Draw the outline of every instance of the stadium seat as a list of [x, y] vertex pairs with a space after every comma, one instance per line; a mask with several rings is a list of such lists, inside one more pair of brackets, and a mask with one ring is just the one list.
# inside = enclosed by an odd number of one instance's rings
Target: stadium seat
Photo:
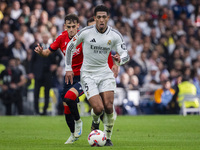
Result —
[[[198, 113], [200, 116], [200, 97], [197, 95], [181, 95], [184, 97], [182, 101], [180, 101], [181, 105], [181, 109], [180, 113], [184, 115], [185, 117], [187, 114], [188, 113]], [[188, 101], [192, 101], [197, 102], [198, 100], [198, 107], [194, 108], [195, 107], [186, 107], [185, 104], [186, 100], [188, 103]]]

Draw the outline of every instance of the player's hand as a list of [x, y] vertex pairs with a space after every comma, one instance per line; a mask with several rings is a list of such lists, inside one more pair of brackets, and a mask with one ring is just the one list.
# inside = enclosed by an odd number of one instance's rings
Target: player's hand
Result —
[[114, 64], [112, 67], [112, 71], [114, 74], [115, 79], [118, 75], [118, 66]]
[[38, 44], [37, 43], [37, 47], [33, 50], [40, 55], [42, 54], [43, 48], [44, 47], [42, 47]]
[[69, 82], [69, 80], [72, 85], [73, 83], [73, 79], [74, 75], [73, 71], [66, 71], [65, 77], [65, 81], [67, 85]]
[[114, 60], [118, 63], [120, 63], [121, 59], [120, 60], [120, 55], [118, 54], [114, 54], [116, 55], [111, 55]]

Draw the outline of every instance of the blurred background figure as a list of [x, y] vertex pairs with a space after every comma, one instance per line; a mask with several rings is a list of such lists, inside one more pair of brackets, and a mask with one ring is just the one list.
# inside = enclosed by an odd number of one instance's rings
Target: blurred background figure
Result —
[[[184, 75], [180, 76], [180, 80], [179, 83], [176, 88], [176, 91], [170, 103], [170, 106], [172, 110], [171, 110], [172, 112], [177, 114], [180, 113], [180, 109], [182, 105], [182, 102], [180, 102], [184, 99], [184, 95], [195, 95], [197, 94], [197, 90], [194, 84], [190, 82], [190, 77], [186, 76], [182, 76]], [[195, 108], [199, 107], [199, 103], [197, 98], [195, 101], [185, 101], [184, 104], [186, 108], [191, 108], [191, 107]]]
[[[6, 115], [16, 115], [14, 114], [22, 115], [23, 113], [23, 106], [22, 91], [22, 87], [25, 85], [26, 81], [24, 76], [20, 70], [16, 66], [16, 61], [13, 57], [11, 60], [10, 58], [8, 65], [5, 70], [1, 72], [0, 76], [0, 80], [2, 80], [2, 83], [0, 83], [1, 92], [0, 93], [0, 97], [3, 101], [4, 106], [5, 104], [6, 110]], [[17, 112], [14, 112], [12, 104], [15, 104], [15, 108], [17, 108]]]
[[156, 114], [169, 114], [169, 109], [170, 109], [168, 105], [172, 98], [175, 93], [175, 90], [171, 88], [171, 83], [169, 79], [167, 79], [161, 82], [162, 86], [162, 88], [157, 89], [154, 94], [155, 100], [154, 106], [154, 110]]
[[64, 111], [64, 108], [62, 98], [61, 96], [63, 88], [64, 80], [63, 75], [64, 77], [64, 69], [62, 67], [58, 67], [56, 73], [56, 74], [53, 79], [52, 83], [52, 87], [57, 89], [58, 91], [58, 98], [57, 105], [58, 115], [62, 115]]
[[[52, 72], [56, 71], [57, 65], [55, 64], [56, 60], [55, 55], [53, 54], [48, 57], [42, 57], [40, 56], [36, 53], [32, 53], [31, 66], [31, 73], [35, 74], [34, 75], [35, 82], [34, 95], [34, 106], [35, 114], [40, 114], [39, 111], [39, 99], [40, 89], [43, 85], [44, 87], [44, 91], [45, 95], [44, 100], [44, 105], [42, 115], [46, 115], [49, 102], [49, 91], [52, 85]], [[47, 32], [46, 32], [42, 34], [42, 38], [43, 42], [39, 44], [43, 47], [43, 49], [47, 49], [50, 45], [48, 42], [48, 41], [50, 34]]]

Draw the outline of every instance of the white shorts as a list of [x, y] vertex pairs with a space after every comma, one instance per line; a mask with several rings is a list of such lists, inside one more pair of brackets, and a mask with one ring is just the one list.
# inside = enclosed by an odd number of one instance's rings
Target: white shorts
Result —
[[85, 72], [81, 72], [81, 85], [85, 94], [87, 98], [87, 99], [91, 98], [91, 97], [99, 94], [100, 93], [107, 91], [114, 91], [115, 93], [116, 86], [116, 82], [112, 72], [111, 73], [101, 74], [97, 74]]

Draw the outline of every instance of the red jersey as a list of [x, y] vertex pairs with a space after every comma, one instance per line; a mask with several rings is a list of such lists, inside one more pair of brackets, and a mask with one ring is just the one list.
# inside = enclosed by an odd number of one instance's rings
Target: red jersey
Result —
[[[68, 33], [67, 31], [63, 31], [50, 46], [49, 49], [53, 52], [57, 50], [59, 47], [64, 55], [65, 55], [66, 51], [67, 45], [71, 39], [69, 38]], [[82, 64], [83, 60], [82, 43], [80, 44], [76, 47], [76, 51], [73, 53], [72, 62], [72, 69], [74, 73], [75, 77], [76, 76], [80, 75], [80, 71]], [[108, 64], [111, 69], [113, 65], [113, 59], [112, 61], [111, 52], [108, 57]]]
[[[56, 51], [59, 47], [64, 55], [65, 55], [66, 51], [67, 45], [70, 41], [71, 40], [68, 35], [68, 32], [67, 31], [63, 31], [50, 46], [49, 48], [52, 52], [55, 51]], [[82, 65], [83, 59], [82, 47], [82, 43], [80, 44], [76, 47], [76, 50], [73, 55], [72, 60], [72, 69], [74, 73], [75, 76], [80, 75], [80, 69]]]

